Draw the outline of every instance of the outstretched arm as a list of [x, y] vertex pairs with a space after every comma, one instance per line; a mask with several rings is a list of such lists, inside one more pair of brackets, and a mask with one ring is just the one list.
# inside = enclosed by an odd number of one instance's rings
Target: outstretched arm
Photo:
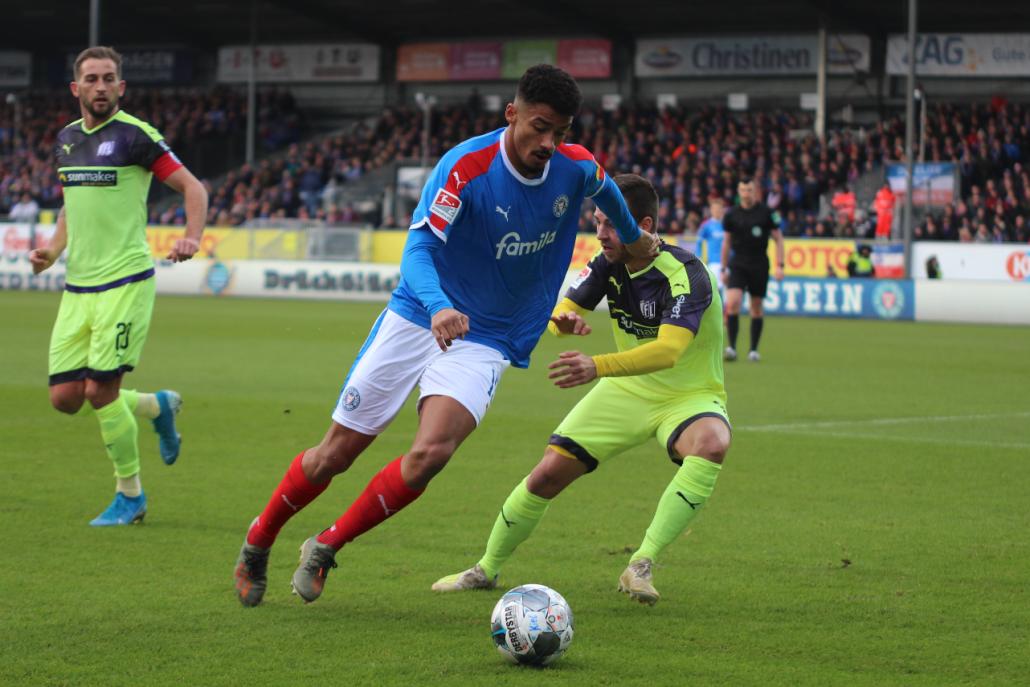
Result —
[[657, 255], [660, 242], [656, 234], [641, 231], [636, 221], [630, 212], [621, 192], [611, 178], [606, 176], [601, 187], [593, 199], [599, 208], [609, 217], [617, 231], [619, 238], [633, 257], [653, 257]]
[[598, 377], [632, 376], [645, 374], [672, 367], [682, 355], [694, 338], [693, 332], [686, 328], [674, 325], [660, 325], [657, 339], [632, 349], [616, 353], [602, 354], [591, 357], [577, 351], [568, 351], [560, 354], [559, 359], [549, 365], [550, 377], [559, 388], [569, 388], [587, 383]]

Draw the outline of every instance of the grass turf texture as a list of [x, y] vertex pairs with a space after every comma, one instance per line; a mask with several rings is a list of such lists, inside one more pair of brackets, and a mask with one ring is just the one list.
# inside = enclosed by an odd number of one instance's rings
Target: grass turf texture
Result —
[[356, 685], [988, 684], [1024, 684], [1030, 666], [1028, 577], [1030, 453], [1030, 329], [769, 318], [759, 365], [741, 361], [726, 367], [735, 439], [714, 496], [688, 536], [670, 547], [655, 574], [663, 599], [655, 608], [640, 607], [615, 591], [618, 576], [638, 542], [674, 469], [655, 443], [619, 457], [559, 497], [538, 530], [502, 572], [501, 584], [546, 583], [567, 596], [576, 616], [576, 637], [567, 656], [544, 672], [508, 666], [490, 645], [489, 614], [501, 592], [433, 595], [430, 583], [476, 562], [498, 509], [514, 484], [535, 464], [553, 427], [585, 390], [562, 391], [548, 386], [545, 367], [559, 351], [581, 345], [588, 353], [611, 349], [611, 337], [600, 315], [589, 339], [543, 339], [529, 371], [509, 370], [485, 421], [416, 505], [343, 550], [320, 602], [306, 607], [288, 591], [300, 541], [331, 523], [384, 462], [407, 449], [416, 422], [412, 403], [349, 472], [286, 526], [271, 557], [269, 591], [261, 608], [244, 609], [235, 600], [230, 573], [245, 531], [296, 453], [321, 437], [345, 374], [380, 305], [160, 297], [141, 366], [126, 385], [148, 391], [168, 386], [183, 392], [183, 455], [172, 469], [161, 464], [149, 425], [141, 432], [142, 478], [151, 506], [144, 526], [93, 530], [86, 523], [107, 505], [114, 485], [94, 418], [63, 417], [49, 407], [46, 391], [46, 349], [58, 295], [0, 293], [3, 346], [0, 381], [0, 591], [0, 685], [280, 685], [337, 680]]

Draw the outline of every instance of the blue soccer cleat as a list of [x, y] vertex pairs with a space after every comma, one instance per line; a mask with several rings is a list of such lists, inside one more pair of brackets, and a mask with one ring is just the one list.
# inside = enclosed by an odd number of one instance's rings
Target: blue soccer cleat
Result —
[[159, 416], [152, 420], [154, 429], [159, 437], [159, 449], [162, 460], [168, 465], [172, 465], [179, 456], [181, 441], [181, 435], [176, 431], [175, 416], [180, 410], [182, 403], [181, 397], [177, 392], [169, 390], [162, 390], [155, 393], [161, 411]]
[[143, 492], [137, 497], [128, 497], [121, 492], [117, 492], [114, 499], [105, 511], [91, 521], [90, 525], [95, 527], [127, 525], [143, 521], [146, 511], [147, 499]]

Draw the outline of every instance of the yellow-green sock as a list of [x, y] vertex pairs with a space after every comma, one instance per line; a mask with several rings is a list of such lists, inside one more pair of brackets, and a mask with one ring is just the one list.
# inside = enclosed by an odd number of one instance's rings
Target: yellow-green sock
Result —
[[527, 478], [520, 482], [510, 494], [502, 507], [489, 538], [484, 556], [478, 563], [489, 577], [495, 577], [499, 572], [501, 567], [510, 557], [519, 544], [528, 538], [545, 514], [551, 500], [533, 494], [526, 488]]
[[140, 465], [137, 438], [137, 423], [124, 398], [120, 395], [114, 401], [96, 410], [102, 437], [108, 454], [115, 466], [115, 476], [119, 478], [131, 477], [140, 471]]
[[661, 552], [679, 536], [698, 513], [711, 494], [720, 470], [721, 465], [697, 456], [687, 456], [660, 499], [654, 517], [645, 534], [644, 539], [639, 549], [631, 555], [630, 560], [645, 558], [656, 561]]
[[135, 416], [150, 419], [157, 418], [160, 414], [160, 407], [155, 394], [151, 393], [140, 392], [130, 389], [121, 389], [120, 394], [125, 400], [130, 410]]

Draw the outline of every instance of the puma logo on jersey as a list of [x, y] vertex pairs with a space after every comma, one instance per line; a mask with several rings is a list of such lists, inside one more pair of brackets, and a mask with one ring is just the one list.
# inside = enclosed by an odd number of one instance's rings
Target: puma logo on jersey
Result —
[[610, 276], [609, 281], [615, 288], [618, 295], [621, 295], [621, 285], [614, 277]]
[[62, 146], [61, 146], [63, 150], [66, 155], [70, 153], [74, 145], [75, 144], [62, 144]]
[[497, 213], [501, 214], [505, 219], [507, 223], [509, 220], [509, 214], [511, 206], [509, 205], [507, 209], [503, 209], [498, 205], [495, 209]]
[[456, 171], [451, 175], [454, 177], [456, 184], [455, 183], [456, 190], [460, 190], [462, 186], [468, 183], [467, 181], [463, 181], [460, 177], [458, 172]]

